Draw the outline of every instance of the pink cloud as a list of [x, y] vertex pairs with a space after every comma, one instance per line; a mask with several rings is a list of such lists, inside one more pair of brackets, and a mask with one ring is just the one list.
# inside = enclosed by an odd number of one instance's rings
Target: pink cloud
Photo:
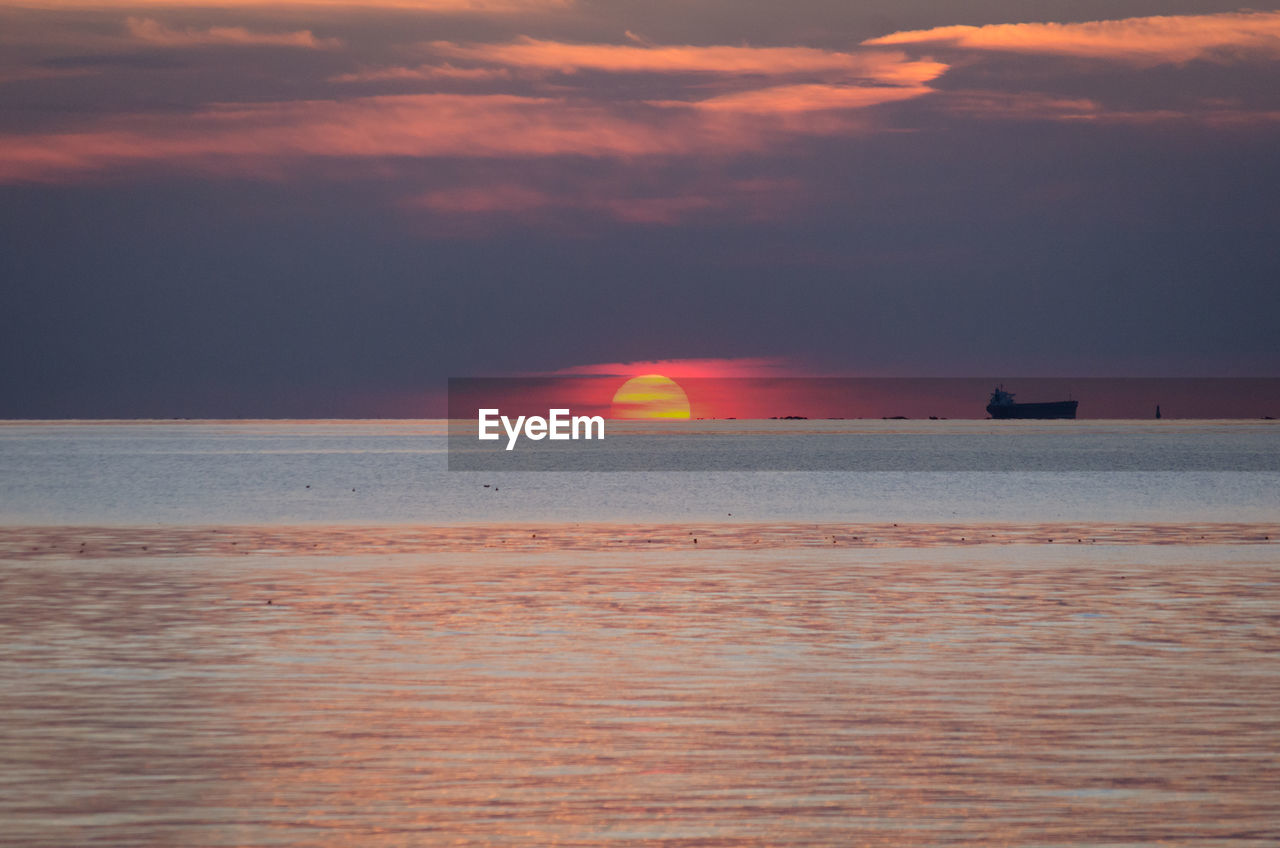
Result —
[[38, 67], [27, 67], [4, 70], [0, 70], [0, 84], [11, 82], [34, 80], [70, 78], [95, 75], [101, 72], [97, 69], [87, 68], [60, 68]]
[[348, 0], [121, 0], [117, 3], [111, 3], [106, 0], [4, 0], [2, 5], [25, 8], [62, 10], [114, 8], [118, 10], [145, 9], [183, 10], [216, 8], [237, 8], [275, 10], [295, 8], [305, 10], [328, 9], [350, 10], [356, 6], [366, 9], [396, 9], [429, 13], [465, 13], [486, 14], [560, 10], [572, 7], [577, 0], [363, 0], [357, 5]]
[[433, 42], [427, 46], [436, 54], [455, 59], [514, 67], [564, 71], [591, 70], [632, 73], [705, 73], [723, 75], [833, 75], [841, 79], [869, 79], [888, 84], [918, 84], [937, 77], [947, 68], [937, 62], [909, 59], [902, 54], [879, 51], [841, 52], [802, 47], [784, 47], [588, 44], [577, 44], [524, 37], [505, 44], [466, 44], [444, 41]]
[[[331, 77], [337, 84], [400, 80], [492, 82], [510, 78], [514, 72], [566, 67], [651, 73], [698, 72], [730, 77], [708, 96], [706, 87], [693, 86], [691, 98], [619, 100], [590, 88], [549, 87], [554, 96], [430, 93], [202, 107], [188, 114], [120, 115], [69, 131], [0, 135], [0, 182], [54, 180], [155, 163], [177, 169], [250, 173], [275, 172], [318, 158], [518, 158], [572, 156], [629, 160], [639, 157], [732, 156], [769, 150], [795, 137], [861, 132], [868, 123], [852, 114], [872, 106], [930, 94], [927, 83], [947, 70], [943, 63], [909, 58], [898, 51], [869, 50], [856, 54], [802, 47], [684, 46], [573, 44], [525, 38], [502, 44], [432, 43], [432, 51], [480, 66], [444, 64], [357, 70]], [[336, 46], [336, 40], [318, 38], [309, 30], [262, 32], [239, 27], [177, 28], [146, 17], [130, 17], [126, 23], [133, 39], [170, 47], [228, 44], [315, 48]], [[613, 217], [636, 221], [674, 221], [713, 204], [695, 193], [630, 195], [592, 202]], [[451, 199], [424, 199], [428, 209]], [[528, 196], [507, 205], [531, 204]], [[482, 202], [478, 195], [458, 206]]]
[[584, 211], [627, 223], [673, 225], [711, 213], [764, 220], [783, 210], [801, 189], [795, 181], [721, 179], [711, 175], [675, 188], [653, 174], [643, 179], [629, 177], [589, 180], [562, 177], [540, 187], [512, 182], [460, 186], [432, 190], [409, 201], [408, 206], [455, 219], [461, 215], [518, 220], [524, 223], [553, 224], [558, 215]]
[[1218, 14], [1142, 17], [1077, 23], [1021, 23], [980, 26], [947, 26], [924, 30], [898, 32], [862, 42], [870, 46], [934, 46], [976, 50], [1058, 55], [1117, 61], [1144, 66], [1255, 54], [1273, 58], [1280, 56], [1280, 12], [1235, 12]]
[[411, 205], [446, 214], [490, 214], [494, 213], [519, 214], [534, 210], [540, 210], [559, 203], [553, 195], [528, 187], [516, 185], [498, 185], [494, 186], [468, 186], [432, 191], [414, 200]]
[[685, 101], [662, 101], [656, 105], [693, 107], [701, 110], [778, 115], [788, 113], [834, 110], [862, 109], [880, 104], [916, 98], [933, 92], [932, 88], [925, 86], [848, 86], [817, 84], [804, 84], [771, 87], [719, 95], [699, 100]]
[[507, 68], [473, 68], [457, 67], [446, 63], [442, 65], [422, 65], [414, 67], [403, 66], [367, 69], [331, 77], [330, 81], [338, 83], [361, 83], [406, 80], [458, 80], [481, 81], [510, 78], [511, 74]]
[[273, 33], [252, 31], [243, 27], [213, 27], [205, 29], [188, 28], [182, 29], [170, 28], [154, 19], [131, 17], [126, 20], [126, 27], [133, 38], [151, 45], [166, 47], [189, 47], [226, 45], [290, 47], [314, 49], [333, 49], [341, 46], [342, 42], [334, 38], [319, 39], [309, 30]]
[[611, 198], [600, 205], [618, 220], [630, 223], [673, 225], [705, 211], [723, 208], [725, 204], [723, 198], [691, 194], [680, 194], [666, 197], [627, 197]]
[[729, 357], [725, 358], [696, 358], [649, 360], [589, 364], [573, 366], [534, 376], [608, 376], [627, 377], [655, 373], [677, 379], [708, 378], [785, 377], [802, 375], [806, 372], [799, 364], [786, 358], [770, 357]]
[[238, 161], [249, 168], [262, 159], [293, 160], [309, 157], [451, 157], [474, 158], [579, 155], [594, 157], [620, 157], [742, 150], [761, 145], [760, 133], [740, 133], [730, 126], [660, 115], [623, 116], [604, 106], [561, 99], [496, 95], [423, 94], [212, 107], [186, 116], [124, 116], [85, 131], [0, 136], [0, 181], [54, 179], [60, 175], [156, 161], [229, 168]]
[[[126, 115], [74, 132], [0, 135], [0, 181], [56, 180], [70, 175], [155, 162], [195, 169], [255, 171], [267, 162], [288, 163], [315, 157], [444, 157], [467, 158], [578, 156], [625, 159], [649, 156], [728, 156], [762, 150], [797, 135], [820, 135], [852, 131], [857, 125], [848, 121], [797, 116], [784, 120], [766, 120], [770, 113], [795, 111], [786, 98], [749, 100], [691, 110], [688, 104], [612, 104], [567, 97], [531, 97], [501, 94], [434, 94], [212, 106], [188, 115]], [[823, 108], [853, 108], [919, 94], [925, 89], [873, 89], [828, 99]]]
[[[1280, 12], [1235, 12], [1218, 14], [1143, 17], [1076, 23], [1022, 23], [981, 26], [948, 26], [924, 30], [899, 32], [865, 41], [863, 45], [971, 51], [984, 57], [971, 56], [966, 62], [993, 63], [992, 53], [1014, 53], [1106, 62], [1113, 72], [1118, 68], [1142, 69], [1161, 65], [1183, 65], [1194, 60], [1221, 62], [1280, 59]], [[1207, 98], [1190, 99], [1176, 90], [1151, 90], [1140, 107], [1115, 102], [1105, 87], [1088, 96], [1071, 96], [1039, 91], [986, 91], [952, 88], [939, 91], [929, 105], [943, 113], [986, 119], [1148, 123], [1183, 121], [1227, 129], [1274, 123], [1274, 109], [1252, 109], [1240, 99], [1226, 105]], [[1006, 75], [1005, 80], [1018, 81], [1020, 77]]]
[[1095, 100], [1088, 98], [1068, 98], [1033, 92], [999, 92], [975, 90], [953, 90], [947, 92], [942, 101], [944, 110], [952, 113], [996, 119], [1019, 120], [1070, 120], [1093, 119], [1104, 113], [1103, 107]]

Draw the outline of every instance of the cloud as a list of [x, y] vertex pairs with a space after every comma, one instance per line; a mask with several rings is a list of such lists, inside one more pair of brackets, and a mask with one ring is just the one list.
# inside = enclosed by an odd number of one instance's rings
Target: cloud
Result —
[[[991, 92], [957, 79], [947, 91], [933, 85], [951, 66], [883, 45], [992, 45], [1087, 55], [1126, 50], [1188, 57], [1242, 42], [1241, 31], [1252, 32], [1251, 49], [1261, 49], [1268, 26], [1280, 27], [1280, 13], [1146, 18], [1088, 24], [1014, 24], [989, 27], [952, 27], [886, 36], [850, 52], [798, 47], [656, 45], [634, 38], [623, 44], [579, 44], [530, 38], [493, 44], [434, 41], [427, 46], [442, 64], [359, 69], [329, 77], [335, 83], [373, 83], [399, 80], [488, 82], [484, 93], [421, 93], [203, 106], [182, 114], [124, 114], [56, 132], [0, 134], [0, 182], [63, 181], [105, 172], [153, 166], [186, 172], [284, 175], [321, 160], [371, 160], [395, 169], [398, 160], [587, 157], [629, 163], [645, 157], [721, 158], [784, 151], [796, 138], [849, 135], [870, 131], [886, 118], [883, 108], [918, 100], [922, 110], [953, 117], [1016, 120], [1155, 121], [1199, 116], [1221, 127], [1247, 124], [1250, 112], [1245, 104], [1198, 106], [1193, 101], [1150, 103], [1145, 112], [1107, 102], [1106, 93]], [[420, 197], [421, 209], [489, 215], [540, 209], [589, 208], [623, 220], [666, 222], [725, 207], [711, 191], [564, 192], [523, 185], [439, 188]], [[176, 28], [142, 16], [126, 21], [132, 37], [156, 45], [261, 44], [315, 49], [336, 44], [309, 31], [261, 32], [238, 27]], [[553, 80], [529, 80], [557, 71], [647, 74], [646, 84], [619, 89], [588, 75]], [[524, 94], [495, 90], [506, 79], [521, 82]], [[890, 120], [922, 114], [897, 105]], [[737, 193], [747, 209], [757, 202], [749, 190]], [[1128, 43], [1145, 31], [1145, 48]]]
[[1178, 104], [1152, 105], [1142, 108], [1125, 107], [1105, 104], [1097, 98], [1060, 96], [1041, 92], [1012, 92], [954, 89], [939, 94], [933, 107], [949, 115], [986, 120], [1084, 122], [1103, 124], [1153, 125], [1192, 124], [1224, 130], [1247, 129], [1274, 125], [1280, 121], [1280, 109], [1250, 108], [1230, 99], [1194, 98]]
[[[485, 93], [425, 93], [202, 106], [183, 114], [123, 114], [59, 132], [0, 135], [0, 181], [59, 181], [100, 172], [158, 165], [169, 169], [278, 175], [304, 161], [319, 159], [525, 158], [575, 156], [629, 160], [639, 157], [723, 157], [776, 149], [787, 139], [864, 131], [868, 121], [855, 115], [869, 107], [919, 97], [932, 91], [926, 84], [948, 70], [943, 63], [909, 57], [903, 51], [872, 49], [852, 53], [804, 47], [654, 45], [631, 36], [626, 44], [579, 44], [530, 38], [494, 44], [435, 41], [427, 46], [437, 61], [415, 66], [359, 67], [327, 76], [327, 82], [341, 84], [403, 81], [476, 83]], [[125, 22], [132, 39], [157, 46], [266, 45], [314, 49], [337, 46], [337, 40], [317, 38], [310, 29], [269, 33], [237, 26], [184, 28], [136, 15]], [[693, 213], [703, 201], [660, 193], [629, 197], [625, 206], [598, 199], [598, 208], [613, 216], [638, 220], [670, 220]], [[616, 72], [648, 75], [650, 82], [625, 94], [588, 76], [552, 82], [541, 78], [553, 70]], [[478, 196], [457, 199], [460, 208], [492, 201]], [[502, 81], [519, 82], [521, 93], [506, 93]], [[537, 202], [529, 197], [507, 200], [508, 206]], [[712, 74], [714, 82], [680, 77]], [[543, 6], [562, 6], [569, 0], [548, 0]], [[445, 0], [428, 0], [422, 5], [435, 8]], [[512, 0], [530, 7], [536, 0]]]
[[414, 67], [402, 66], [366, 69], [334, 76], [329, 79], [332, 83], [362, 83], [413, 80], [454, 80], [483, 81], [510, 78], [510, 71], [505, 68], [461, 68], [447, 63], [443, 65], [422, 65]]
[[[124, 116], [86, 130], [45, 134], [0, 135], [0, 181], [56, 180], [73, 174], [154, 162], [185, 165], [200, 169], [251, 171], [267, 163], [291, 162], [313, 157], [442, 157], [467, 158], [576, 156], [625, 158], [656, 155], [729, 154], [761, 149], [780, 134], [767, 123], [699, 116], [688, 111], [639, 106], [621, 111], [613, 106], [567, 99], [503, 95], [421, 94], [212, 107], [189, 115]], [[792, 124], [788, 131], [804, 130], [803, 126]]]
[[432, 191], [412, 201], [411, 205], [447, 214], [491, 214], [495, 213], [520, 214], [556, 205], [557, 201], [553, 195], [527, 186], [515, 185], [499, 185], [495, 186], [469, 186]]
[[[1225, 71], [1214, 72], [1188, 64], [1196, 60], [1220, 64], [1280, 60], [1280, 12], [1235, 12], [1219, 14], [1145, 17], [1081, 23], [1024, 23], [981, 26], [952, 26], [896, 33], [862, 42], [869, 47], [921, 48], [936, 51], [969, 51], [967, 58], [956, 62], [953, 77], [929, 102], [929, 107], [942, 114], [970, 118], [1004, 120], [1036, 120], [1144, 124], [1188, 122], [1225, 129], [1274, 124], [1274, 99], [1265, 96], [1266, 87], [1241, 89]], [[1132, 86], [1110, 86], [1093, 72], [1088, 87], [1080, 85], [1079, 61], [1044, 74], [1028, 73], [1025, 63], [1000, 61], [1009, 54], [1093, 61], [1113, 77], [1163, 66], [1180, 75], [1178, 84], [1144, 84], [1140, 100], [1131, 97]]]
[[538, 213], [537, 217], [545, 217], [547, 213], [566, 210], [585, 210], [606, 215], [622, 222], [669, 225], [679, 223], [696, 214], [728, 206], [729, 198], [688, 193], [642, 197], [575, 196], [568, 194], [553, 194], [517, 185], [477, 186], [435, 191], [422, 196], [413, 204], [434, 212], [451, 216], [461, 214], [499, 215], [524, 219], [532, 217], [529, 213]]
[[800, 191], [795, 181], [762, 179], [722, 179], [711, 173], [690, 183], [659, 175], [646, 177], [633, 174], [587, 179], [562, 175], [542, 186], [513, 182], [452, 187], [434, 190], [413, 199], [408, 206], [448, 217], [467, 216], [508, 219], [528, 223], [549, 224], [558, 218], [571, 223], [572, 214], [584, 211], [625, 223], [675, 225], [713, 212], [722, 217], [726, 212], [740, 219], [765, 219], [773, 217]]
[[[348, 0], [121, 0], [114, 6], [119, 10], [150, 9], [181, 10], [219, 8], [239, 8], [272, 10], [276, 11], [287, 8], [308, 9], [332, 9], [349, 10], [358, 5], [361, 9], [386, 9], [451, 14], [485, 14], [559, 10], [572, 7], [577, 0], [363, 0], [357, 5]], [[0, 6], [54, 10], [100, 10], [111, 5], [103, 0], [0, 0]]]
[[1244, 56], [1280, 57], [1280, 12], [1239, 12], [1201, 15], [1143, 17], [1076, 23], [1022, 23], [979, 26], [947, 26], [924, 30], [898, 32], [862, 42], [868, 46], [923, 46], [1067, 56], [1123, 62], [1139, 66], [1185, 63], [1197, 59], [1222, 60]]
[[0, 69], [0, 84], [15, 82], [35, 80], [59, 79], [85, 76], [97, 73], [97, 69], [90, 67], [56, 67], [44, 66], [12, 69]]
[[[922, 83], [942, 73], [947, 66], [884, 51], [867, 58], [800, 48], [661, 48], [592, 45], [586, 53], [571, 53], [581, 64], [591, 55], [600, 67], [711, 69], [753, 73], [840, 69], [842, 82], [777, 85], [686, 100], [617, 100], [585, 88], [551, 97], [504, 94], [415, 94], [206, 107], [187, 115], [122, 116], [75, 132], [0, 136], [0, 181], [55, 180], [71, 175], [156, 161], [194, 167], [252, 171], [270, 160], [273, 166], [310, 157], [445, 157], [466, 158], [575, 156], [625, 158], [647, 156], [730, 155], [763, 150], [789, 136], [838, 134], [862, 128], [851, 114], [870, 106], [917, 97], [932, 91]], [[310, 32], [266, 36], [237, 29], [174, 31], [148, 20], [133, 19], [131, 26], [146, 37], [173, 43], [245, 43], [252, 38], [289, 39], [289, 44], [312, 39]], [[339, 81], [414, 78], [497, 79], [505, 68], [458, 68], [448, 65], [346, 74]], [[685, 200], [633, 204], [631, 213], [638, 218], [674, 215]], [[540, 56], [548, 42], [523, 42]]]
[[165, 47], [189, 47], [226, 45], [237, 46], [267, 46], [318, 49], [333, 49], [341, 46], [341, 40], [333, 38], [317, 39], [310, 30], [274, 33], [252, 31], [242, 27], [213, 27], [206, 29], [176, 29], [168, 27], [154, 19], [131, 17], [126, 20], [126, 26], [131, 36], [150, 45]]
[[1191, 124], [1225, 130], [1246, 129], [1273, 125], [1280, 121], [1280, 110], [1248, 107], [1229, 99], [1193, 98], [1174, 104], [1152, 104], [1141, 109], [1104, 103], [1101, 99], [1093, 97], [1065, 96], [1033, 91], [1010, 92], [975, 89], [950, 89], [939, 93], [930, 104], [930, 109], [951, 116], [984, 120], [1025, 122], [1042, 121], [1132, 125]]
[[[447, 59], [482, 63], [477, 67], [456, 67], [451, 64], [366, 70], [333, 78], [338, 82], [362, 82], [396, 80], [490, 79], [528, 72], [534, 74], [553, 71], [569, 73], [585, 70], [652, 75], [703, 74], [728, 78], [710, 97], [705, 86], [688, 86], [694, 97], [642, 100], [648, 106], [716, 112], [782, 116], [793, 113], [863, 109], [875, 105], [918, 97], [932, 91], [925, 84], [947, 71], [948, 65], [930, 60], [911, 59], [901, 52], [873, 50], [855, 54], [799, 47], [672, 46], [601, 44], [576, 44], [523, 38], [503, 44], [464, 44], [436, 41], [427, 48]], [[584, 86], [580, 92], [590, 98], [592, 92]], [[779, 86], [780, 78], [795, 81]]]
[[947, 69], [945, 65], [927, 60], [911, 60], [901, 53], [868, 50], [858, 54], [803, 47], [698, 46], [681, 45], [667, 46], [624, 44], [578, 44], [526, 38], [503, 44], [464, 44], [446, 41], [431, 42], [428, 46], [436, 54], [455, 59], [514, 67], [566, 71], [593, 70], [617, 73], [751, 75], [769, 76], [792, 75], [833, 75], [840, 79], [871, 79], [881, 83], [911, 85], [934, 79]]
[[1095, 99], [1076, 97], [1061, 97], [1035, 92], [1004, 92], [973, 90], [950, 90], [943, 99], [943, 108], [949, 113], [994, 119], [1017, 120], [1092, 120], [1104, 113], [1103, 107]]
[[728, 94], [692, 101], [659, 101], [660, 106], [682, 106], [711, 111], [780, 115], [788, 113], [857, 109], [919, 97], [934, 91], [926, 86], [847, 86], [816, 84], [803, 84], [771, 87]]
[[727, 358], [691, 358], [602, 363], [573, 366], [535, 376], [610, 376], [625, 377], [656, 373], [675, 378], [736, 378], [759, 377], [791, 377], [809, 373], [800, 364], [790, 359], [777, 357], [731, 357]]

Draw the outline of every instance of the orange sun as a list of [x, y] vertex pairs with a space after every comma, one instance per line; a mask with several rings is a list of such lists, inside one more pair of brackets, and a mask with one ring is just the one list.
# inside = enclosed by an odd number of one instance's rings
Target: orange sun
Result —
[[691, 409], [688, 398], [684, 391], [673, 379], [657, 374], [650, 374], [635, 377], [628, 380], [617, 390], [612, 399], [612, 417], [616, 419], [687, 419], [691, 417]]

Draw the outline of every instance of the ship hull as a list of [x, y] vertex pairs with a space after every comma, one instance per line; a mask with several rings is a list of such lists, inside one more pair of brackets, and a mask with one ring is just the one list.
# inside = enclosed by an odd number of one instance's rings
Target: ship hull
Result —
[[1039, 403], [1017, 403], [1000, 405], [992, 404], [987, 407], [988, 414], [995, 419], [1075, 419], [1078, 401], [1066, 401]]

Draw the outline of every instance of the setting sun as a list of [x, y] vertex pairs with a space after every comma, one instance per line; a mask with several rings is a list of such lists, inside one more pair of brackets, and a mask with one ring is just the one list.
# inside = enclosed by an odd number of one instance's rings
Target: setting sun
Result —
[[686, 392], [673, 380], [658, 373], [634, 377], [628, 380], [617, 390], [612, 399], [612, 417], [620, 419], [647, 419], [651, 418], [674, 419], [687, 419], [691, 417], [691, 409]]

